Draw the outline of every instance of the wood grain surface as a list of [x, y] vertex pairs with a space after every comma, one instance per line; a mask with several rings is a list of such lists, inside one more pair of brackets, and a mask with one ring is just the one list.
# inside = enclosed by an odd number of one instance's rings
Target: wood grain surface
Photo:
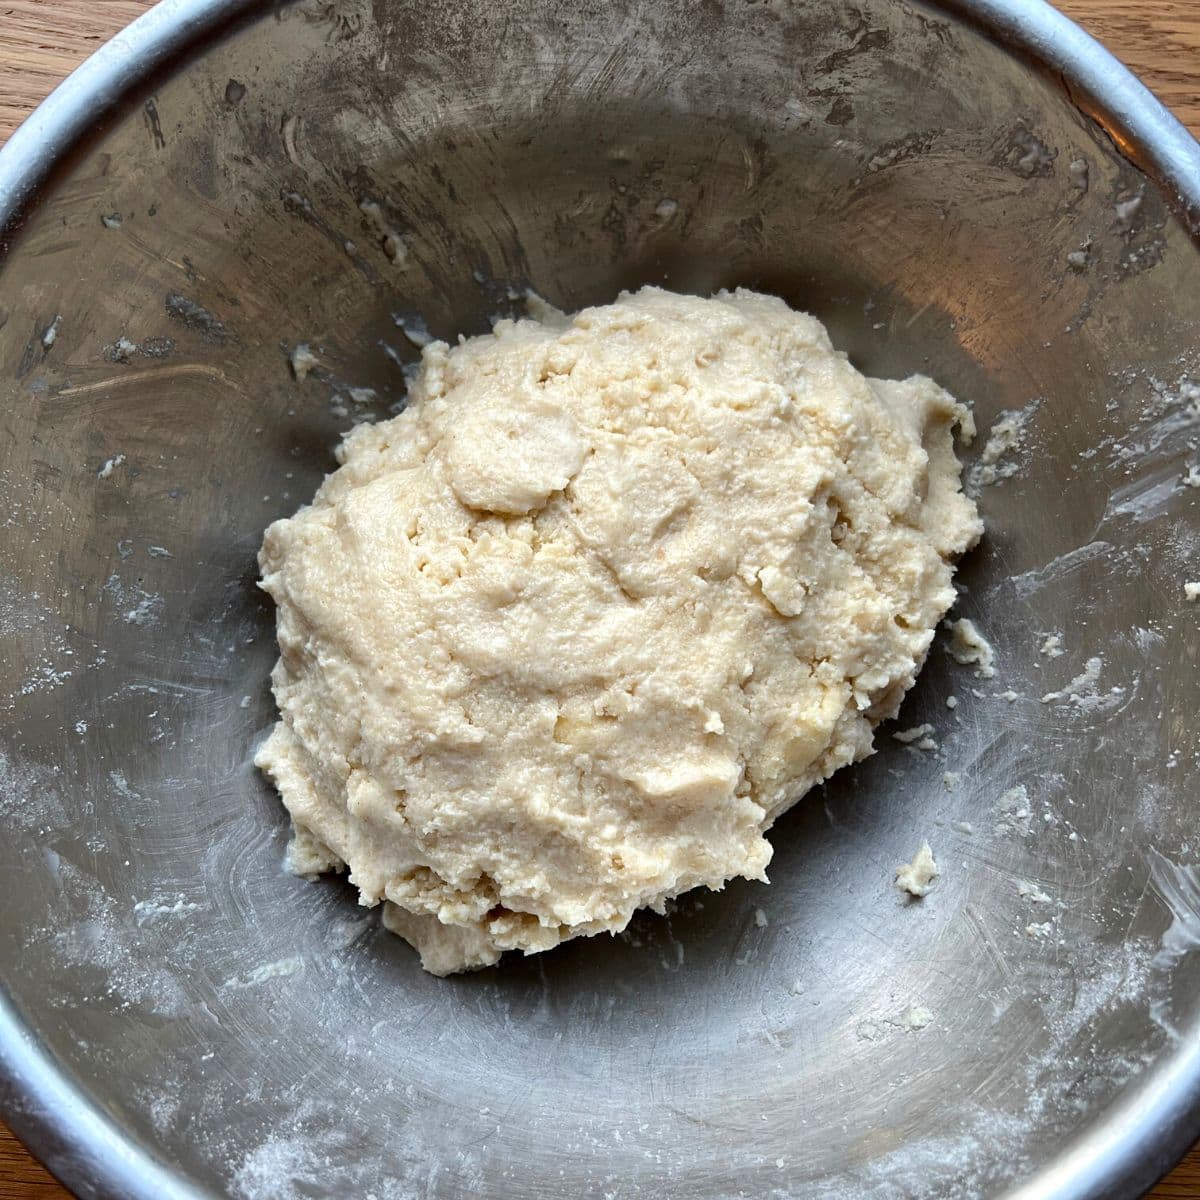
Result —
[[[151, 6], [146, 0], [0, 0], [0, 144], [64, 76], [115, 32]], [[1200, 4], [1195, 0], [1059, 0], [1059, 8], [1089, 30], [1133, 70], [1200, 136]], [[71, 1200], [68, 1195], [0, 1124], [0, 1200]], [[1200, 1146], [1152, 1194], [1153, 1200], [1200, 1200]]]

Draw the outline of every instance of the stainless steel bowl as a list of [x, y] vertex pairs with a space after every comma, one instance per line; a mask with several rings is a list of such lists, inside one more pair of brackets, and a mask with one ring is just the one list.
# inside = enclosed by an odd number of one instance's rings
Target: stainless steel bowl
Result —
[[[0, 154], [0, 367], [3, 371], [0, 592], [3, 773], [0, 777], [0, 1096], [15, 1130], [83, 1197], [432, 1197], [1131, 1197], [1161, 1173], [1200, 1129], [1200, 835], [1197, 807], [1198, 616], [1183, 587], [1199, 577], [1197, 491], [1183, 482], [1198, 453], [1200, 148], [1113, 59], [1039, 0], [691, 0], [252, 3], [176, 0], [154, 10], [77, 72]], [[337, 881], [310, 885], [282, 874], [283, 810], [249, 761], [271, 718], [272, 613], [253, 585], [261, 529], [314, 492], [340, 431], [401, 401], [413, 348], [396, 322], [419, 315], [438, 336], [481, 330], [525, 285], [570, 308], [651, 280], [689, 291], [749, 283], [818, 313], [861, 367], [880, 374], [926, 371], [972, 402], [983, 431], [1006, 409], [1026, 416], [1023, 444], [974, 470], [990, 533], [964, 567], [961, 607], [995, 642], [997, 675], [980, 679], [937, 647], [901, 721], [936, 727], [934, 752], [892, 740], [776, 826], [773, 882], [684, 898], [670, 917], [464, 979], [432, 980]], [[890, 876], [926, 837], [943, 865], [941, 884], [923, 903], [903, 904]], [[297, 382], [286, 355], [299, 342], [318, 347], [324, 368]]]

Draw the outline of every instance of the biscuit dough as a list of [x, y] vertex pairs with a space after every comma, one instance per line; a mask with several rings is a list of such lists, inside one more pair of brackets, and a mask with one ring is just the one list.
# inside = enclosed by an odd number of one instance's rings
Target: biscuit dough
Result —
[[871, 752], [873, 726], [895, 713], [953, 599], [952, 563], [982, 532], [974, 504], [962, 495], [952, 426], [971, 432], [969, 413], [929, 379], [868, 380], [832, 347], [822, 324], [773, 298], [742, 290], [702, 299], [650, 288], [568, 318], [543, 306], [535, 319], [500, 321], [491, 335], [426, 346], [407, 410], [391, 421], [355, 428], [311, 505], [268, 528], [260, 555], [263, 586], [277, 601], [280, 657], [272, 678], [281, 718], [256, 760], [275, 781], [296, 827], [291, 866], [304, 874], [347, 867], [365, 905], [386, 901], [384, 922], [418, 948], [425, 969], [441, 974], [492, 964], [504, 950], [543, 951], [570, 937], [621, 930], [635, 911], [701, 885], [717, 889], [735, 875], [764, 880], [772, 849], [763, 834], [808, 788]]

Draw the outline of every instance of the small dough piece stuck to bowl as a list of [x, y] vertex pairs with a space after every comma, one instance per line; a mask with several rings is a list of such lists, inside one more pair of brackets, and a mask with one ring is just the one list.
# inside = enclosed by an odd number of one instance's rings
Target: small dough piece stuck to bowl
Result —
[[260, 556], [264, 587], [277, 602], [280, 657], [272, 681], [282, 717], [256, 759], [275, 781], [296, 827], [290, 862], [302, 874], [347, 866], [365, 905], [387, 901], [384, 922], [418, 948], [425, 968], [441, 975], [494, 963], [505, 950], [543, 951], [570, 937], [623, 929], [635, 911], [701, 885], [717, 889], [734, 876], [763, 879], [772, 851], [763, 834], [808, 788], [871, 752], [873, 727], [896, 712], [953, 600], [952, 563], [982, 532], [975, 506], [962, 494], [952, 426], [971, 432], [970, 414], [930, 379], [868, 380], [832, 347], [822, 324], [773, 298], [741, 290], [704, 299], [647, 288], [600, 308], [499, 323], [491, 335], [426, 346], [408, 409], [391, 421], [355, 428], [311, 505], [268, 528]]

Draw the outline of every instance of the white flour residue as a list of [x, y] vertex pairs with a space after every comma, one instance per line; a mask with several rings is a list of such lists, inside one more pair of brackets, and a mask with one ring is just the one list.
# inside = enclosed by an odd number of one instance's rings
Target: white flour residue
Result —
[[171, 338], [160, 336], [151, 336], [146, 338], [139, 344], [123, 333], [116, 341], [104, 348], [103, 355], [106, 360], [115, 364], [130, 365], [136, 357], [161, 360], [171, 357], [175, 350], [175, 343]]
[[79, 643], [69, 626], [60, 624], [55, 606], [47, 603], [42, 593], [5, 586], [4, 578], [0, 578], [0, 638], [10, 638], [15, 652], [19, 634], [24, 654], [10, 656], [13, 665], [19, 662], [23, 665], [24, 676], [17, 685], [0, 696], [0, 712], [11, 711], [17, 698], [55, 690], [105, 661], [101, 651], [88, 661], [78, 651]]
[[1017, 886], [1018, 896], [1035, 904], [1046, 904], [1051, 903], [1052, 898], [1036, 884], [1028, 881], [1020, 881]]
[[1186, 601], [1193, 602], [1200, 600], [1200, 580], [1193, 582], [1186, 582], [1184, 585], [1184, 593]]
[[1170, 465], [1148, 476], [1134, 480], [1112, 492], [1101, 522], [1102, 526], [1118, 518], [1127, 518], [1137, 524], [1143, 524], [1163, 515], [1170, 509], [1179, 490], [1179, 476], [1177, 467]]
[[1087, 660], [1084, 670], [1069, 682], [1062, 690], [1049, 692], [1041, 697], [1042, 703], [1051, 703], [1063, 700], [1078, 701], [1082, 699], [1094, 697], [1104, 662], [1098, 655]]
[[[405, 1170], [402, 1177], [388, 1177], [375, 1156], [362, 1154], [360, 1138], [353, 1132], [354, 1118], [365, 1117], [365, 1110], [331, 1112], [303, 1099], [261, 1142], [246, 1153], [234, 1171], [229, 1191], [240, 1200], [295, 1200], [317, 1196], [342, 1196], [360, 1200], [411, 1200], [429, 1193], [429, 1182], [438, 1174], [438, 1165], [429, 1166], [428, 1141], [417, 1144], [409, 1130], [398, 1133], [404, 1140], [400, 1157], [420, 1175]], [[457, 1154], [462, 1195], [490, 1195], [494, 1179], [473, 1168], [470, 1149]], [[481, 1105], [479, 1117], [486, 1118], [491, 1109]], [[410, 1100], [414, 1093], [411, 1083], [404, 1089]], [[356, 1096], [356, 1105], [365, 1103], [365, 1098]], [[389, 1079], [385, 1091], [393, 1090]], [[486, 1127], [495, 1132], [495, 1122]]]
[[107, 979], [106, 997], [116, 1010], [132, 1007], [165, 1018], [177, 1018], [191, 1011], [196, 1004], [173, 968], [158, 965], [162, 954], [153, 954], [133, 940], [129, 910], [120, 905], [97, 882], [61, 857], [55, 867], [74, 903], [82, 907], [83, 915], [62, 926], [37, 932], [26, 945], [27, 951], [49, 956], [67, 977], [75, 975], [81, 968], [103, 971]]
[[1008, 789], [1000, 795], [997, 802], [1000, 813], [996, 828], [998, 833], [1014, 833], [1022, 837], [1031, 837], [1034, 832], [1032, 806], [1027, 788], [1022, 784]]
[[998, 481], [1013, 477], [1024, 466], [1024, 460], [1014, 453], [1023, 449], [1027, 424], [1037, 409], [1039, 402], [1035, 401], [1022, 409], [1003, 413], [993, 424], [979, 459], [968, 471], [968, 494], [977, 494], [979, 490]]
[[1045, 693], [1041, 698], [1042, 704], [1068, 704], [1083, 712], [1102, 712], [1117, 707], [1125, 696], [1125, 687], [1114, 686], [1104, 692], [1098, 687], [1103, 667], [1103, 659], [1099, 656], [1093, 656], [1086, 661], [1084, 669], [1066, 684], [1063, 688]]
[[[862, 1200], [866, 1196], [980, 1196], [995, 1191], [996, 1146], [1025, 1144], [1030, 1134], [1054, 1115], [1066, 1112], [1088, 1115], [1094, 1097], [1086, 1088], [1077, 1095], [1065, 1095], [1060, 1082], [1066, 1077], [1092, 1077], [1098, 1066], [1093, 1050], [1078, 1039], [1094, 1026], [1098, 1015], [1125, 1004], [1145, 1012], [1148, 986], [1148, 963], [1152, 948], [1146, 939], [1133, 939], [1107, 947], [1098, 947], [1075, 975], [1073, 985], [1057, 1002], [1042, 1009], [1042, 1017], [1054, 1036], [1045, 1049], [1011, 1066], [1013, 1082], [1025, 1101], [1020, 1114], [1006, 1112], [994, 1102], [985, 1104], [965, 1102], [960, 1110], [962, 1124], [949, 1133], [914, 1139], [856, 1169], [847, 1169], [843, 1179], [821, 1193], [823, 1200]], [[1106, 1061], [1101, 1068], [1113, 1082], [1135, 1077], [1151, 1062], [1151, 1052]], [[876, 1018], [872, 1031], [885, 1031], [887, 1022]], [[896, 1082], [897, 1095], [904, 1083]]]
[[232, 977], [221, 985], [225, 990], [240, 990], [256, 986], [276, 978], [286, 978], [302, 970], [304, 965], [302, 958], [295, 956], [260, 965], [245, 974]]
[[1103, 558], [1113, 551], [1113, 545], [1107, 541], [1096, 540], [1058, 556], [1042, 566], [1011, 577], [1005, 582], [1012, 585], [1018, 599], [1028, 599], [1049, 584], [1057, 582], [1067, 575], [1089, 562]]
[[132, 906], [136, 922], [140, 926], [157, 919], [183, 915], [201, 910], [200, 904], [188, 902], [182, 893], [174, 897], [159, 897], [138, 901]]
[[111, 611], [126, 623], [141, 626], [155, 623], [165, 607], [165, 600], [161, 595], [150, 593], [138, 586], [125, 584], [118, 575], [113, 574], [108, 579], [100, 591], [109, 598]]
[[61, 686], [75, 674], [72, 670], [59, 668], [48, 662], [44, 662], [35, 666], [30, 675], [21, 683], [20, 694], [24, 696], [46, 690], [52, 690]]
[[1166, 639], [1157, 631], [1144, 627], [1136, 626], [1132, 631], [1135, 644], [1140, 653], [1147, 657], [1159, 651], [1166, 644]]
[[1153, 961], [1155, 968], [1168, 969], [1186, 954], [1200, 948], [1200, 865], [1183, 866], [1175, 863], [1152, 848], [1149, 853], [1150, 879], [1151, 887], [1166, 907], [1172, 918], [1171, 924], [1162, 936], [1160, 949]]
[[250, 1152], [236, 1171], [232, 1182], [234, 1193], [245, 1200], [289, 1200], [302, 1194], [296, 1185], [314, 1183], [322, 1177], [323, 1153], [319, 1153], [318, 1144], [301, 1134], [292, 1136], [274, 1135]]
[[157, 1085], [164, 1090], [146, 1097], [150, 1120], [160, 1135], [168, 1136], [173, 1128], [183, 1106], [180, 1084], [164, 1079]]
[[1200, 424], [1200, 404], [1197, 400], [1200, 388], [1189, 376], [1183, 375], [1173, 384], [1151, 377], [1149, 381], [1152, 395], [1145, 408], [1141, 425], [1123, 431], [1119, 438], [1108, 437], [1101, 440], [1097, 448], [1109, 449], [1112, 464], [1123, 467], [1127, 475], [1139, 466], [1157, 466], [1167, 457], [1174, 458], [1183, 446], [1192, 446], [1188, 435], [1193, 435]]
[[161, 597], [146, 595], [135, 606], [124, 614], [125, 623], [141, 625], [151, 623], [155, 618], [157, 611], [161, 606]]
[[[61, 767], [32, 766], [11, 758], [0, 748], [0, 817], [8, 834], [20, 829], [22, 833], [43, 837], [68, 822], [67, 812], [60, 795]], [[53, 859], [45, 860], [48, 868], [57, 880], [59, 861], [56, 854]], [[29, 802], [32, 796], [37, 796], [37, 804]]]

